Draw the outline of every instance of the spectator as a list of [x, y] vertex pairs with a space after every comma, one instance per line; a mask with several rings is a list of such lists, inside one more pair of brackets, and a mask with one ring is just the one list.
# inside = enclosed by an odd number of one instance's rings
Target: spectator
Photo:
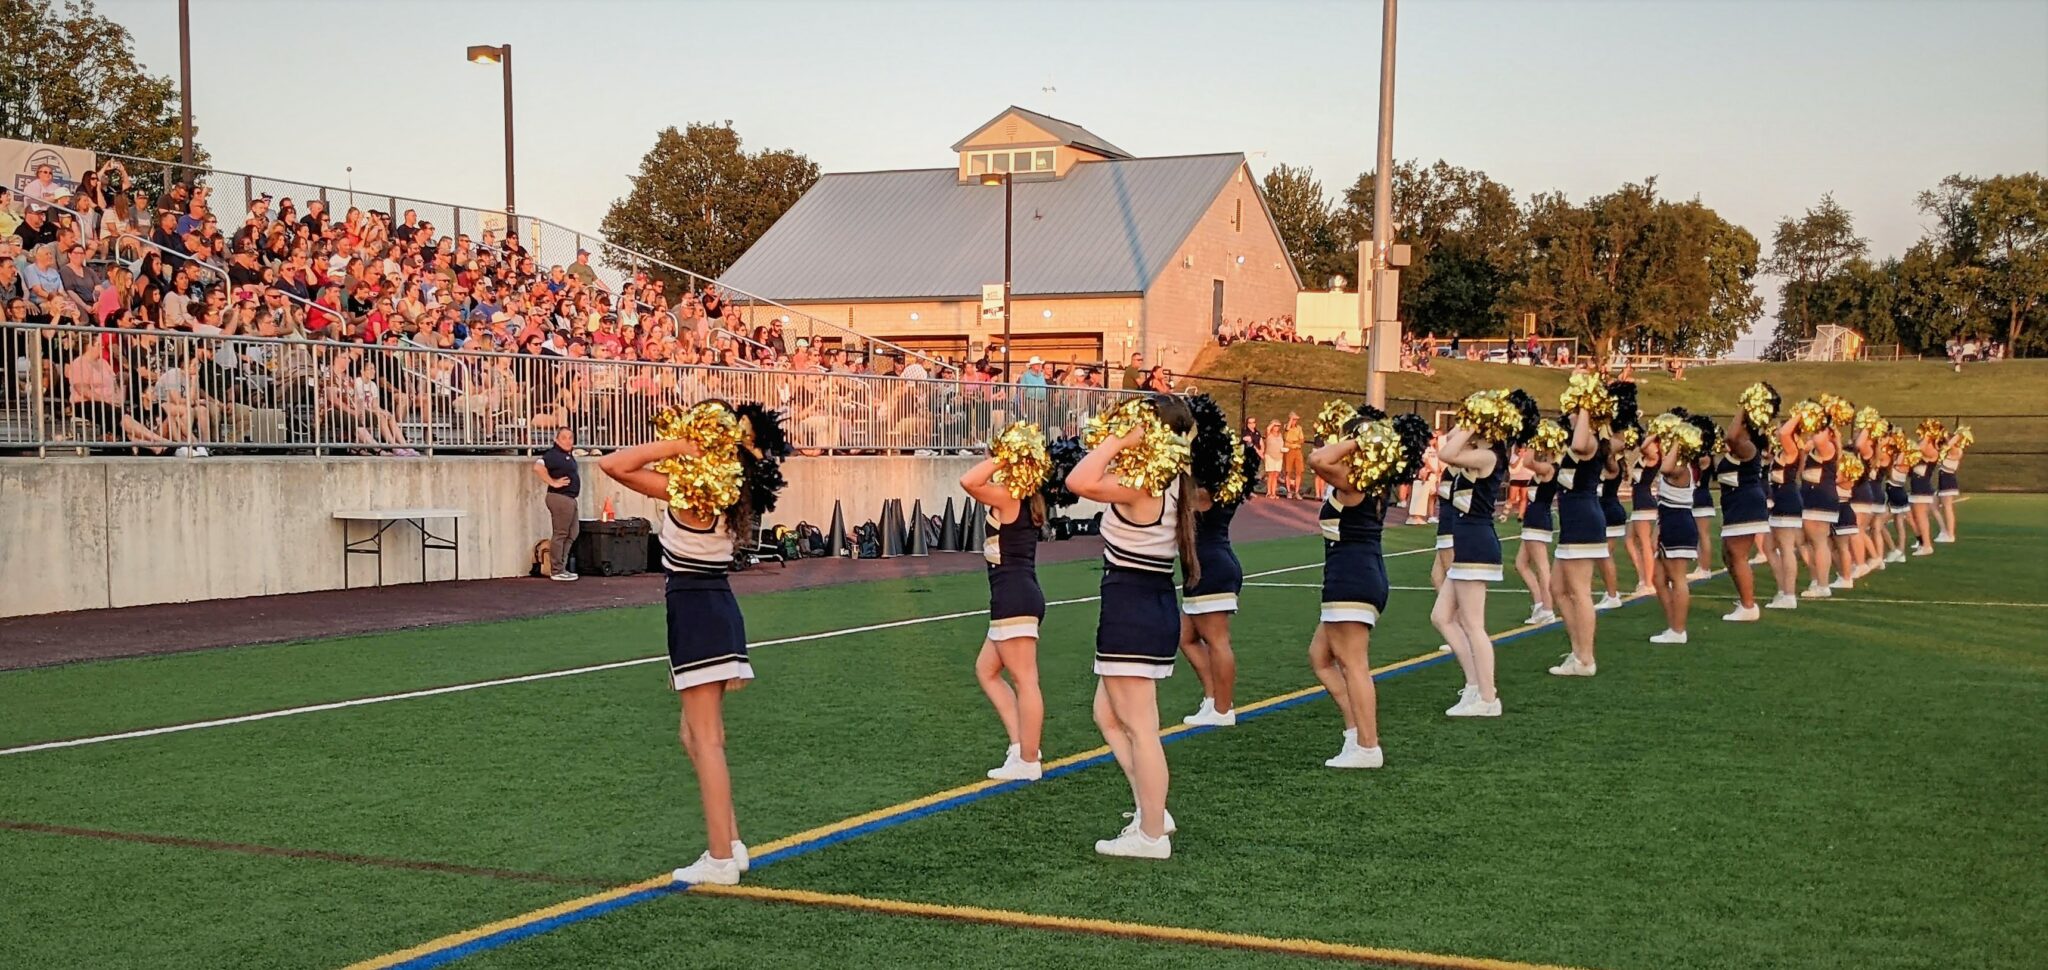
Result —
[[580, 531], [576, 500], [580, 492], [580, 473], [574, 454], [576, 438], [573, 430], [565, 426], [555, 432], [552, 446], [543, 452], [533, 465], [534, 474], [546, 485], [544, 503], [552, 528], [550, 547], [551, 578], [557, 581], [574, 581], [580, 577], [568, 568], [568, 554]]
[[49, 218], [47, 213], [43, 208], [31, 207], [24, 212], [21, 223], [13, 229], [13, 235], [18, 239], [21, 250], [27, 252], [56, 241], [59, 229]]
[[1283, 436], [1284, 450], [1284, 460], [1283, 471], [1286, 489], [1296, 498], [1306, 497], [1307, 490], [1305, 456], [1306, 430], [1300, 426], [1299, 413], [1290, 413]]
[[567, 276], [574, 279], [586, 287], [593, 287], [599, 285], [595, 270], [589, 265], [590, 253], [587, 249], [577, 249], [575, 260], [567, 269]]
[[1041, 357], [1034, 355], [1028, 359], [1025, 372], [1019, 380], [1025, 401], [1032, 405], [1042, 407], [1047, 399], [1048, 382], [1043, 372], [1044, 362]]
[[1121, 387], [1125, 390], [1138, 390], [1144, 387], [1145, 379], [1144, 357], [1142, 353], [1132, 353], [1128, 365], [1124, 368], [1121, 380]]
[[36, 166], [33, 179], [21, 189], [21, 193], [28, 207], [28, 212], [40, 211], [49, 205], [56, 204], [71, 194], [64, 186], [55, 182], [53, 165], [45, 163]]
[[12, 207], [14, 201], [12, 189], [0, 184], [0, 236], [13, 236], [22, 219], [13, 212]]
[[1280, 497], [1279, 480], [1283, 471], [1283, 464], [1286, 451], [1285, 438], [1279, 421], [1275, 420], [1269, 423], [1264, 438], [1264, 446], [1260, 453], [1263, 459], [1262, 468], [1266, 478], [1265, 494], [1269, 497], [1276, 498]]

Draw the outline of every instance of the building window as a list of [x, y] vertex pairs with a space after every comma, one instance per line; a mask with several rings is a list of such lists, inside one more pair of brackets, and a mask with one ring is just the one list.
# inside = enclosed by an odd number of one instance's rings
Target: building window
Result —
[[1010, 172], [1011, 155], [1005, 151], [1004, 153], [996, 153], [991, 156], [992, 167], [990, 171], [1001, 174]]
[[1052, 149], [969, 153], [968, 164], [970, 177], [986, 174], [1053, 172], [1056, 167], [1056, 152]]
[[969, 156], [970, 175], [976, 176], [988, 173], [989, 159], [986, 154], [974, 154]]
[[1034, 171], [1049, 172], [1055, 169], [1055, 152], [1049, 148], [1036, 151]]

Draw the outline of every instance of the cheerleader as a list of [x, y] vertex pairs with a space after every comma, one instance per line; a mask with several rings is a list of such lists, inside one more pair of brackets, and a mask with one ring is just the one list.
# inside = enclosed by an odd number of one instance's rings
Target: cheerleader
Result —
[[990, 592], [989, 627], [975, 663], [975, 676], [1002, 723], [1009, 741], [1003, 765], [986, 772], [990, 779], [1032, 781], [1042, 778], [1041, 741], [1045, 714], [1037, 667], [1038, 636], [1046, 602], [1035, 572], [1036, 546], [1047, 515], [1046, 500], [1040, 491], [1051, 466], [1042, 434], [1037, 426], [1018, 421], [997, 435], [988, 458], [963, 475], [959, 483], [970, 497], [986, 507], [986, 536], [983, 546]]
[[1949, 436], [1941, 447], [1941, 455], [1937, 477], [1937, 503], [1934, 510], [1939, 527], [1935, 542], [1944, 544], [1956, 542], [1956, 506], [1959, 495], [1959, 468], [1966, 449], [1972, 441], [1968, 427], [1959, 425], [1955, 433]]
[[1193, 503], [1195, 508], [1195, 551], [1199, 569], [1199, 583], [1185, 591], [1181, 602], [1180, 647], [1203, 686], [1203, 701], [1196, 712], [1181, 719], [1184, 725], [1229, 726], [1236, 724], [1234, 705], [1235, 660], [1231, 642], [1231, 622], [1243, 584], [1243, 570], [1230, 542], [1230, 525], [1245, 490], [1245, 471], [1255, 459], [1233, 440], [1224, 413], [1207, 394], [1188, 398], [1197, 428], [1192, 448]]
[[[1545, 624], [1558, 618], [1550, 598], [1551, 575], [1550, 550], [1554, 535], [1554, 503], [1559, 487], [1556, 481], [1556, 455], [1531, 446], [1523, 449], [1513, 474], [1528, 482], [1521, 518], [1520, 542], [1516, 558], [1516, 569], [1533, 599], [1532, 610], [1525, 624]], [[1567, 436], [1559, 426], [1556, 437], [1561, 440]]]
[[[1697, 559], [1701, 535], [1698, 521], [1692, 513], [1698, 455], [1711, 452], [1718, 442], [1718, 430], [1703, 415], [1696, 418], [1676, 409], [1655, 421], [1652, 434], [1645, 436], [1644, 455], [1655, 454], [1657, 477], [1652, 485], [1657, 503], [1655, 592], [1667, 618], [1667, 629], [1649, 638], [1652, 644], [1684, 644], [1688, 643], [1687, 619], [1690, 603], [1689, 572]], [[1665, 429], [1661, 435], [1653, 432], [1659, 424]]]
[[1452, 561], [1454, 549], [1453, 529], [1458, 518], [1458, 511], [1451, 505], [1458, 479], [1444, 454], [1444, 446], [1448, 439], [1447, 433], [1439, 433], [1434, 437], [1431, 450], [1434, 454], [1435, 478], [1435, 514], [1436, 531], [1431, 576], [1432, 589], [1440, 590]]
[[1884, 558], [1889, 563], [1904, 563], [1907, 555], [1907, 530], [1910, 524], [1911, 508], [1909, 492], [1909, 471], [1912, 461], [1912, 451], [1902, 430], [1896, 428], [1886, 437], [1885, 451], [1888, 461], [1885, 495], [1888, 518], [1892, 526], [1889, 537], [1890, 547]]
[[1554, 610], [1562, 615], [1572, 651], [1548, 672], [1558, 676], [1595, 676], [1597, 669], [1595, 654], [1596, 607], [1591, 594], [1594, 561], [1609, 561], [1611, 554], [1600, 494], [1602, 472], [1610, 459], [1608, 438], [1596, 432], [1591, 414], [1581, 405], [1568, 412], [1572, 436], [1564, 454], [1559, 457], [1555, 478], [1561, 489], [1557, 508], [1558, 531], [1551, 603]]
[[1855, 541], [1858, 564], [1851, 577], [1860, 580], [1869, 573], [1885, 567], [1882, 533], [1882, 520], [1886, 511], [1884, 488], [1885, 465], [1880, 459], [1882, 423], [1874, 409], [1867, 408], [1857, 416], [1854, 452], [1862, 466], [1862, 472], [1853, 484], [1851, 501], [1858, 530]]
[[[1340, 753], [1324, 762], [1327, 768], [1370, 769], [1384, 765], [1377, 727], [1376, 692], [1370, 667], [1369, 644], [1373, 628], [1387, 604], [1389, 588], [1382, 552], [1383, 517], [1390, 492], [1417, 469], [1430, 435], [1426, 421], [1408, 414], [1389, 424], [1380, 410], [1365, 405], [1340, 427], [1339, 435], [1317, 448], [1308, 458], [1310, 468], [1326, 488], [1319, 516], [1325, 556], [1320, 618], [1309, 648], [1310, 667], [1338, 707], [1346, 726]], [[1357, 435], [1369, 425], [1377, 425], [1382, 437], [1398, 436], [1402, 457], [1399, 466], [1373, 470], [1375, 477], [1360, 476], [1355, 460], [1361, 446]]]
[[1918, 541], [1911, 556], [1929, 556], [1933, 554], [1930, 518], [1937, 499], [1936, 464], [1939, 458], [1938, 442], [1945, 436], [1941, 422], [1930, 419], [1921, 423], [1917, 447], [1908, 474], [1908, 487], [1911, 525]]
[[[1192, 586], [1200, 584], [1199, 559], [1194, 549], [1195, 513], [1185, 447], [1195, 425], [1186, 402], [1172, 395], [1156, 394], [1142, 400], [1143, 417], [1131, 430], [1106, 436], [1070, 472], [1066, 487], [1079, 496], [1111, 506], [1102, 524], [1104, 556], [1094, 670], [1099, 679], [1093, 707], [1095, 719], [1132, 788], [1136, 808], [1131, 821], [1116, 838], [1096, 841], [1098, 854], [1153, 859], [1170, 858], [1174, 822], [1166, 809], [1168, 769], [1159, 732], [1156, 681], [1171, 675], [1179, 642], [1180, 619], [1173, 576], [1178, 561]], [[1138, 479], [1116, 471], [1119, 457], [1136, 447], [1148, 453]]]
[[680, 740], [696, 772], [710, 848], [692, 864], [672, 872], [679, 883], [736, 884], [750, 863], [737, 824], [725, 751], [723, 709], [725, 696], [755, 677], [748, 660], [744, 620], [727, 580], [737, 539], [752, 533], [757, 515], [772, 509], [783, 480], [777, 464], [788, 451], [775, 414], [750, 403], [735, 411], [727, 402], [709, 399], [682, 413], [666, 412], [656, 420], [660, 439], [614, 452], [600, 459], [600, 469], [626, 488], [669, 504], [658, 531], [666, 583], [667, 636], [671, 681], [681, 701]]
[[1469, 396], [1461, 407], [1459, 423], [1444, 438], [1439, 447], [1440, 458], [1455, 476], [1450, 511], [1454, 511], [1453, 555], [1430, 618], [1457, 658], [1466, 678], [1459, 702], [1445, 712], [1452, 717], [1498, 717], [1503, 709], [1496, 690], [1493, 645], [1485, 623], [1486, 586], [1503, 578], [1500, 543], [1494, 527], [1494, 510], [1500, 501], [1508, 467], [1508, 450], [1533, 434], [1537, 418], [1536, 404], [1525, 391], [1482, 391]]
[[1776, 429], [1776, 444], [1770, 468], [1769, 555], [1776, 593], [1764, 608], [1794, 609], [1798, 606], [1799, 546], [1804, 526], [1804, 507], [1800, 484], [1805, 457], [1798, 431], [1799, 419], [1792, 416]]
[[1704, 454], [1695, 459], [1693, 476], [1696, 483], [1692, 499], [1691, 514], [1695, 520], [1700, 540], [1698, 547], [1698, 559], [1694, 568], [1689, 574], [1688, 580], [1701, 580], [1709, 578], [1713, 571], [1713, 544], [1706, 541], [1711, 520], [1715, 517], [1715, 508], [1712, 495], [1714, 455]]
[[1725, 439], [1725, 451], [1716, 461], [1715, 478], [1722, 490], [1722, 556], [1739, 597], [1734, 610], [1722, 617], [1728, 622], [1754, 622], [1762, 616], [1755, 595], [1755, 572], [1750, 556], [1770, 531], [1764, 467], [1767, 457], [1768, 437], [1774, 426], [1780, 398], [1769, 384], [1757, 383], [1742, 393], [1736, 415], [1731, 419]]
[[1661, 505], [1658, 486], [1664, 449], [1655, 439], [1646, 434], [1641, 437], [1629, 463], [1633, 466], [1630, 507], [1626, 545], [1638, 582], [1631, 595], [1651, 594], [1659, 582], [1662, 569], [1656, 551]]
[[1850, 451], [1842, 455], [1837, 466], [1837, 491], [1840, 504], [1837, 522], [1833, 531], [1833, 547], [1837, 576], [1830, 588], [1853, 589], [1854, 579], [1861, 574], [1860, 534], [1855, 507], [1855, 489], [1864, 472], [1860, 458]]
[[1840, 445], [1834, 417], [1825, 403], [1816, 408], [1822, 413], [1817, 420], [1801, 423], [1808, 436], [1805, 444], [1807, 459], [1800, 473], [1800, 497], [1803, 507], [1803, 541], [1811, 578], [1809, 584], [1800, 594], [1801, 598], [1817, 599], [1830, 597], [1840, 581], [1830, 582], [1833, 565], [1831, 535], [1839, 519], [1840, 505], [1836, 484]]
[[1639, 409], [1635, 384], [1630, 381], [1615, 381], [1606, 385], [1608, 396], [1612, 398], [1614, 414], [1606, 429], [1605, 456], [1601, 470], [1600, 503], [1606, 527], [1607, 554], [1598, 559], [1605, 595], [1596, 605], [1597, 610], [1620, 607], [1623, 602], [1618, 592], [1618, 573], [1612, 547], [1613, 539], [1627, 540], [1628, 509], [1620, 501], [1619, 494], [1624, 468], [1623, 457], [1629, 449], [1630, 437], [1639, 421]]

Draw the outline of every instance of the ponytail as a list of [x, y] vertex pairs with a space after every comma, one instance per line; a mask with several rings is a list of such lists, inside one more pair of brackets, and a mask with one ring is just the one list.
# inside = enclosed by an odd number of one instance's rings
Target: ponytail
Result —
[[1196, 511], [1193, 504], [1193, 487], [1191, 474], [1183, 473], [1178, 478], [1176, 509], [1176, 537], [1185, 590], [1194, 588], [1200, 581], [1200, 566], [1195, 547], [1195, 523]]

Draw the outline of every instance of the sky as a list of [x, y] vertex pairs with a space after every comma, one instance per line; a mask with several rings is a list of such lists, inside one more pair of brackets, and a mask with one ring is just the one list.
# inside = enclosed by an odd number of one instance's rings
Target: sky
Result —
[[[464, 61], [467, 44], [513, 45], [519, 211], [594, 231], [662, 127], [730, 120], [750, 148], [795, 148], [829, 172], [951, 166], [950, 145], [1011, 103], [1079, 123], [1138, 156], [1244, 151], [1258, 172], [1280, 163], [1312, 166], [1333, 197], [1374, 162], [1380, 4], [1367, 1], [1039, 0], [1029, 3], [439, 0], [435, 2], [192, 0], [193, 114], [217, 168], [484, 207], [503, 201], [500, 81], [497, 69]], [[1667, 196], [1700, 199], [1768, 243], [1773, 225], [1833, 192], [1878, 256], [1901, 253], [1925, 228], [1913, 197], [1946, 175], [2048, 170], [2048, 0], [1603, 0], [1407, 0], [1399, 9], [1394, 156], [1481, 169], [1522, 196], [1557, 189], [1579, 200], [1652, 175]], [[177, 74], [177, 6], [169, 0], [99, 0], [100, 11], [129, 28], [148, 70]]]

